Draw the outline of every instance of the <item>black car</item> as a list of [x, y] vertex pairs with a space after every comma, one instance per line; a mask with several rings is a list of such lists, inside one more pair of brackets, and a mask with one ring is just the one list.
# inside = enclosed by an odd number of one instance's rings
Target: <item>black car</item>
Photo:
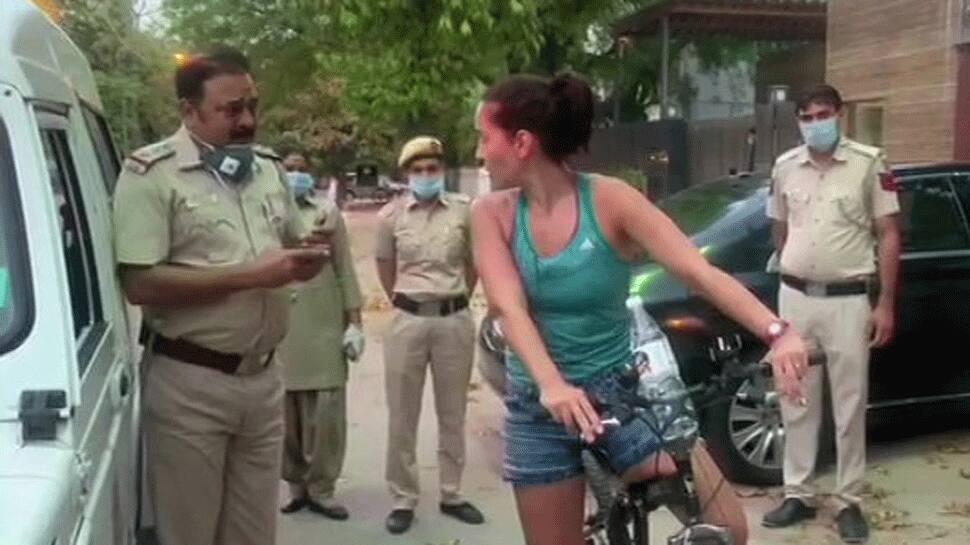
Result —
[[[970, 366], [963, 357], [929, 358], [930, 354], [961, 354], [970, 335], [970, 164], [939, 164], [894, 168], [900, 184], [901, 221], [903, 233], [903, 254], [897, 312], [897, 336], [891, 345], [873, 352], [870, 370], [870, 416], [891, 408], [916, 408], [970, 398]], [[770, 221], [764, 213], [770, 184], [766, 175], [721, 180], [689, 188], [660, 203], [660, 207], [684, 230], [712, 263], [735, 277], [773, 309], [777, 308], [778, 275], [768, 263], [775, 262]], [[736, 392], [732, 401], [702, 410], [701, 416], [702, 431], [726, 473], [735, 481], [763, 485], [780, 483], [784, 435], [775, 392], [753, 392], [755, 385], [746, 382], [732, 385]], [[695, 383], [712, 372], [708, 349], [717, 335], [742, 335], [746, 358], [755, 361], [767, 351], [764, 345], [656, 265], [648, 263], [639, 269], [630, 291], [643, 297], [645, 308], [667, 336], [686, 382]], [[831, 429], [823, 435], [831, 442]]]

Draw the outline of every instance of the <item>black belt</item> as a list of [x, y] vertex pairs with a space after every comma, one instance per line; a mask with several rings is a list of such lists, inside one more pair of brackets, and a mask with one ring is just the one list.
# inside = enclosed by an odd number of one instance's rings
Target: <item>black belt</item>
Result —
[[[182, 362], [217, 370], [227, 374], [235, 374], [244, 359], [243, 355], [222, 352], [206, 348], [182, 339], [170, 339], [155, 333], [149, 336], [150, 340], [147, 347], [154, 352]], [[272, 359], [274, 351], [271, 351], [266, 357], [264, 365], [269, 363]]]
[[811, 282], [792, 276], [782, 274], [781, 281], [790, 287], [810, 296], [821, 297], [843, 296], [868, 294], [870, 289], [870, 282], [862, 280], [845, 282], [825, 283]]
[[400, 293], [395, 293], [392, 299], [393, 306], [410, 313], [421, 316], [446, 316], [462, 310], [468, 307], [468, 297], [464, 295], [444, 299], [422, 302], [416, 301]]

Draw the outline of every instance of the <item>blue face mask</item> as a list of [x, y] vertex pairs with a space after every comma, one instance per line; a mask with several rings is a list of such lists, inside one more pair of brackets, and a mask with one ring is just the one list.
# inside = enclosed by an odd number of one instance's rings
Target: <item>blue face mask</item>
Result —
[[411, 175], [408, 180], [409, 188], [417, 199], [422, 200], [428, 200], [438, 197], [444, 190], [444, 177], [441, 175], [432, 176], [420, 175]]
[[839, 139], [839, 132], [836, 116], [828, 119], [815, 121], [807, 123], [799, 122], [799, 128], [803, 138], [808, 147], [817, 152], [828, 152], [833, 150]]
[[295, 172], [287, 172], [287, 180], [289, 185], [293, 192], [295, 197], [304, 197], [311, 192], [314, 184], [313, 178], [308, 173], [295, 171]]

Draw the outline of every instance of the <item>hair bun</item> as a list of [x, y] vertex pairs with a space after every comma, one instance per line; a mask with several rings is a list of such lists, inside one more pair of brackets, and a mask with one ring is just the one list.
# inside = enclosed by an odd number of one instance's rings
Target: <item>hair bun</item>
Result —
[[569, 72], [563, 72], [556, 75], [549, 83], [550, 105], [552, 110], [550, 114], [551, 129], [563, 140], [561, 144], [564, 149], [571, 153], [587, 145], [592, 131], [592, 123], [594, 108], [594, 100], [591, 88], [586, 81]]

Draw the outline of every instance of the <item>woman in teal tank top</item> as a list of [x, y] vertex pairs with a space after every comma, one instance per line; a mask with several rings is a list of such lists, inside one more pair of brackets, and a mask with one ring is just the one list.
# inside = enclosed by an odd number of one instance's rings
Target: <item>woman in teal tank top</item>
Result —
[[[518, 75], [490, 88], [476, 120], [480, 131], [479, 153], [497, 191], [476, 200], [472, 210], [473, 244], [476, 264], [492, 311], [499, 320], [511, 351], [507, 364], [504, 478], [512, 483], [527, 544], [532, 545], [582, 545], [584, 483], [581, 457], [583, 442], [596, 442], [607, 454], [613, 470], [629, 483], [675, 473], [676, 468], [645, 424], [639, 420], [605, 431], [587, 395], [621, 389], [618, 370], [629, 361], [629, 319], [625, 305], [632, 263], [645, 251], [736, 321], [770, 342], [778, 389], [793, 400], [800, 396], [799, 381], [808, 363], [805, 345], [792, 329], [770, 337], [769, 333], [787, 326], [734, 279], [710, 265], [680, 230], [641, 194], [620, 180], [574, 172], [565, 161], [587, 144], [591, 133], [593, 95], [587, 83], [567, 73], [550, 80]], [[700, 473], [696, 475], [701, 504], [711, 507], [704, 515], [709, 522], [731, 528], [737, 544], [747, 542], [747, 527], [742, 508], [722, 476]]]
[[[517, 201], [515, 230], [512, 246], [516, 264], [528, 297], [530, 310], [550, 355], [567, 381], [581, 382], [604, 371], [615, 369], [628, 363], [631, 356], [629, 339], [630, 319], [625, 305], [631, 274], [631, 265], [615, 252], [598, 228], [592, 202], [590, 176], [580, 173], [577, 177], [578, 223], [571, 240], [564, 249], [554, 255], [543, 257], [537, 252], [529, 231], [527, 198], [521, 192]], [[509, 378], [520, 383], [533, 382], [520, 359], [512, 352], [507, 361]]]

